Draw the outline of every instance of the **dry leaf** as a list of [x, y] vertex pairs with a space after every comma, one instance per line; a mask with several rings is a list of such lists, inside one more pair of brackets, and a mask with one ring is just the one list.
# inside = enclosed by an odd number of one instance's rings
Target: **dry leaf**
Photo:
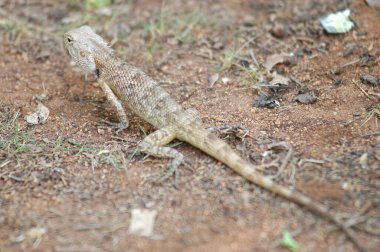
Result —
[[288, 85], [289, 80], [290, 79], [286, 77], [275, 72], [272, 74], [273, 78], [269, 83], [272, 87], [273, 86]]
[[209, 88], [212, 88], [216, 82], [219, 78], [219, 74], [217, 73], [215, 74], [214, 74], [210, 76], [208, 81], [210, 82], [208, 84]]
[[269, 71], [276, 65], [282, 63], [288, 62], [291, 55], [287, 53], [281, 53], [279, 54], [274, 54], [269, 56], [266, 60], [264, 64], [265, 69], [268, 71]]

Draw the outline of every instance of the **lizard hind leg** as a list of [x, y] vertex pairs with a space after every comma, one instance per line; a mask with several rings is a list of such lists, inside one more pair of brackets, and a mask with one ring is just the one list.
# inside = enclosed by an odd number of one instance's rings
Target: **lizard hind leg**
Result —
[[156, 157], [170, 158], [173, 160], [167, 165], [170, 170], [170, 172], [164, 176], [163, 180], [167, 178], [176, 173], [178, 168], [184, 161], [184, 156], [178, 151], [171, 147], [163, 146], [169, 143], [176, 138], [175, 131], [168, 127], [165, 127], [154, 132], [145, 137], [138, 145], [138, 150], [142, 152]]

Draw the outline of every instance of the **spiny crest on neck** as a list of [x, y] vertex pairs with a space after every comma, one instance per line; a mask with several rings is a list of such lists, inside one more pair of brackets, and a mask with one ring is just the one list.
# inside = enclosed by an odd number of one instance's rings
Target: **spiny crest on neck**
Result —
[[93, 31], [91, 27], [87, 26], [83, 26], [77, 29], [80, 33], [84, 33], [86, 40], [88, 40], [88, 49], [94, 53], [101, 55], [113, 56], [114, 52], [114, 51], [104, 39]]

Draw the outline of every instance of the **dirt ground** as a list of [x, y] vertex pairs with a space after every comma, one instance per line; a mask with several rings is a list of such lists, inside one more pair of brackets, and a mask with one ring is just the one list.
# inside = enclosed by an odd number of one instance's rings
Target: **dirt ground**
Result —
[[[115, 1], [102, 7], [96, 5], [103, 1], [4, 1], [0, 1], [0, 220], [0, 251], [293, 251], [282, 244], [284, 232], [288, 231], [299, 246], [299, 251], [356, 251], [351, 242], [330, 223], [306, 210], [248, 182], [225, 166], [185, 143], [175, 142], [176, 148], [184, 154], [190, 165], [167, 179], [166, 160], [133, 153], [138, 142], [154, 128], [134, 115], [130, 115], [130, 128], [117, 135], [111, 128], [97, 128], [102, 119], [117, 122], [117, 115], [96, 84], [94, 76], [85, 77], [71, 64], [62, 42], [62, 35], [68, 30], [87, 23], [108, 40], [119, 56], [141, 67], [156, 79], [186, 108], [194, 107], [199, 111], [206, 127], [222, 125], [239, 125], [247, 129], [220, 135], [244, 157], [260, 167], [262, 173], [273, 177], [277, 183], [299, 191], [326, 205], [353, 229], [358, 240], [370, 251], [379, 251], [380, 245], [380, 67], [380, 11], [370, 7], [363, 1], [312, 0], [276, 1], [257, 0], [161, 1], [156, 0], [130, 1]], [[350, 7], [356, 25], [352, 31], [342, 35], [330, 35], [323, 31], [318, 21], [318, 17]], [[128, 232], [133, 208], [157, 211], [153, 236], [139, 237]], [[25, 117], [35, 111], [39, 101], [50, 110], [47, 122], [32, 126], [26, 124]], [[270, 144], [284, 142], [292, 146], [292, 156], [284, 170], [280, 169], [288, 152], [286, 148], [270, 149]], [[274, 108], [253, 106], [263, 94], [275, 100], [267, 104], [280, 104]], [[298, 94], [313, 95], [315, 101], [307, 104], [296, 101]], [[278, 85], [269, 84], [275, 73], [288, 81]], [[263, 65], [276, 56], [281, 58], [272, 69]]]

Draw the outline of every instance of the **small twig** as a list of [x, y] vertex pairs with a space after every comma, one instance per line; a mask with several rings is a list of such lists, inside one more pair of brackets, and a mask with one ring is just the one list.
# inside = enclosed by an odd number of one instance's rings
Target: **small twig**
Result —
[[237, 54], [242, 51], [245, 47], [249, 46], [249, 44], [255, 40], [260, 36], [261, 36], [261, 33], [257, 34], [255, 35], [257, 36], [254, 36], [247, 41], [239, 48], [238, 49], [236, 52]]
[[165, 87], [172, 86], [176, 84], [176, 82], [169, 80], [160, 80], [162, 81], [158, 81], [158, 84], [163, 87]]
[[370, 95], [376, 96], [380, 98], [380, 94], [379, 93], [371, 92], [373, 91], [367, 93]]
[[282, 164], [279, 169], [279, 172], [285, 170], [285, 169], [293, 155], [293, 149], [291, 145], [289, 143], [285, 142], [278, 142], [280, 143], [275, 143], [268, 145], [269, 149], [272, 149], [276, 147], [282, 146], [287, 149], [288, 149], [288, 151], [285, 158], [284, 159]]
[[22, 178], [17, 176], [11, 175], [9, 175], [8, 178], [10, 178], [18, 182], [23, 182], [26, 181]]
[[341, 65], [339, 69], [346, 68], [344, 67], [350, 66], [356, 64], [360, 62], [360, 59], [355, 59], [357, 60], [354, 60], [350, 62], [346, 63], [342, 65]]
[[[269, 163], [267, 163], [261, 164], [257, 167], [258, 170], [263, 171], [264, 171], [269, 168], [274, 167], [278, 169], [279, 170], [281, 170], [277, 167], [279, 167], [278, 162], [279, 159], [275, 159], [277, 160], [274, 160]], [[277, 177], [282, 173], [280, 172], [275, 173], [277, 174], [270, 176], [271, 175], [267, 175], [268, 178], [273, 179]], [[263, 160], [262, 160], [262, 163], [265, 161]]]
[[301, 41], [307, 42], [311, 44], [313, 44], [316, 42], [314, 40], [308, 37], [300, 36], [302, 37], [296, 37], [296, 40]]
[[302, 86], [304, 85], [297, 79], [293, 76], [289, 76], [289, 79], [297, 84], [297, 85]]
[[365, 216], [355, 216], [357, 217], [353, 217], [349, 219], [345, 222], [345, 224], [347, 228], [351, 228], [357, 225], [366, 221], [367, 219], [367, 217]]
[[253, 61], [256, 66], [256, 67], [260, 67], [260, 66], [255, 56], [253, 49], [252, 48], [249, 52], [251, 57]]
[[132, 142], [130, 141], [129, 141], [125, 138], [115, 136], [111, 136], [111, 139], [113, 139], [123, 142]]
[[201, 52], [192, 53], [196, 56], [197, 56], [208, 59], [208, 60], [217, 61], [211, 50], [210, 50], [208, 55], [204, 53], [199, 53]]
[[178, 55], [182, 53], [183, 52], [178, 51], [174, 51], [174, 52], [170, 50], [170, 51], [163, 56], [155, 65], [155, 68], [158, 70], [162, 70], [160, 69], [170, 61], [176, 58], [177, 58]]
[[77, 225], [74, 229], [77, 231], [84, 231], [96, 229], [101, 229], [106, 228], [112, 226], [109, 224], [96, 223], [93, 223], [89, 224], [81, 224]]
[[357, 83], [354, 79], [353, 81], [354, 85], [358, 87], [365, 95], [365, 96], [371, 100], [373, 100], [373, 98], [369, 96], [369, 94]]
[[374, 113], [372, 112], [370, 112], [367, 118], [360, 126], [361, 127], [365, 125], [374, 115]]
[[324, 164], [325, 162], [324, 160], [308, 159], [301, 159], [299, 163], [299, 167], [300, 166], [304, 163], [311, 163], [320, 164]]
[[360, 117], [356, 118], [345, 123], [342, 125], [346, 127], [354, 122], [355, 122], [361, 119], [363, 117]]
[[281, 165], [279, 166], [277, 161], [280, 159], [277, 159], [266, 164], [263, 164], [258, 167], [257, 168], [261, 170], [265, 170], [267, 168], [271, 167], [275, 167], [278, 169], [277, 173], [271, 176], [266, 176], [272, 180], [278, 178], [285, 170], [290, 160], [293, 155], [293, 151], [292, 147], [289, 143], [285, 142], [280, 142], [278, 143], [274, 143], [268, 146], [269, 149], [273, 149], [273, 148], [281, 146], [287, 149], [288, 149], [288, 151]]
[[380, 131], [375, 131], [377, 132], [372, 132], [361, 135], [359, 136], [362, 137], [375, 136], [380, 135]]
[[[0, 168], [3, 168], [4, 167], [12, 161], [9, 159], [7, 160], [6, 160], [1, 163], [0, 164]], [[1, 174], [0, 176], [1, 178]]]

